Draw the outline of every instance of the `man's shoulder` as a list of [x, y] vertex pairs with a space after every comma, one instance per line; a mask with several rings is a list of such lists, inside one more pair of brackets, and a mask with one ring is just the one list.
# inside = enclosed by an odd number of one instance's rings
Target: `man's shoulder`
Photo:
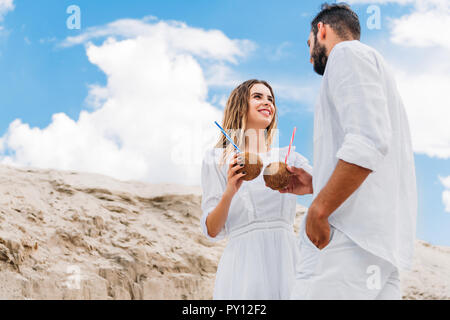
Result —
[[368, 45], [363, 43], [358, 40], [353, 40], [349, 41], [343, 41], [335, 45], [332, 51], [334, 55], [336, 55], [350, 58], [353, 56], [369, 55], [373, 55], [380, 56], [379, 52], [375, 49]]
[[375, 49], [357, 40], [350, 41], [344, 41], [339, 43], [334, 47], [330, 56], [329, 61], [331, 66], [330, 69], [343, 70], [351, 70], [356, 71], [356, 69], [374, 68], [378, 69], [380, 65], [385, 65], [385, 61], [379, 52]]

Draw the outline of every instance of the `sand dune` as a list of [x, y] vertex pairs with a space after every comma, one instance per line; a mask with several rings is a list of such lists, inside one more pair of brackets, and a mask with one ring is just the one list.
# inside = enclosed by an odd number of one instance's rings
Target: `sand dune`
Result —
[[[199, 225], [201, 193], [201, 188], [168, 185], [152, 185], [139, 182], [124, 182], [100, 175], [51, 170], [21, 169], [0, 165], [0, 299], [211, 299], [217, 264], [226, 242], [211, 243], [201, 234]], [[422, 241], [416, 241], [416, 263], [413, 271], [402, 274], [405, 299], [450, 299], [450, 248], [432, 246]], [[302, 218], [305, 208], [298, 205], [296, 227]]]

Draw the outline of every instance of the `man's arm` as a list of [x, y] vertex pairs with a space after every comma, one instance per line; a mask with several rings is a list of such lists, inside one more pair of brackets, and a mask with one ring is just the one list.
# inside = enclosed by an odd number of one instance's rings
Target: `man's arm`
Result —
[[380, 69], [378, 60], [374, 54], [362, 54], [359, 50], [355, 50], [350, 46], [335, 49], [333, 60], [335, 63], [327, 66], [329, 90], [333, 103], [331, 107], [344, 134], [342, 143], [335, 155], [339, 160], [330, 178], [327, 183], [310, 206], [306, 223], [307, 234], [310, 238], [320, 249], [328, 245], [330, 228], [328, 218], [334, 211], [358, 189], [371, 172], [375, 172], [390, 150], [392, 133], [391, 122], [383, 75]]
[[341, 160], [339, 160], [336, 167], [326, 185], [320, 192], [309, 207], [306, 225], [306, 232], [311, 241], [320, 249], [326, 246], [329, 242], [330, 230], [328, 218], [336, 209], [356, 191], [372, 171], [372, 170]]

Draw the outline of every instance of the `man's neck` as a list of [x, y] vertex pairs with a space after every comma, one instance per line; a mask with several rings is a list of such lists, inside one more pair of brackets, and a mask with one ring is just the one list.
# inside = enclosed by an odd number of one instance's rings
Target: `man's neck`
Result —
[[337, 38], [334, 38], [332, 42], [328, 45], [327, 50], [327, 56], [329, 56], [334, 47], [339, 43], [346, 41], [351, 41], [356, 39], [354, 39], [348, 38], [350, 39], [344, 39], [336, 37]]

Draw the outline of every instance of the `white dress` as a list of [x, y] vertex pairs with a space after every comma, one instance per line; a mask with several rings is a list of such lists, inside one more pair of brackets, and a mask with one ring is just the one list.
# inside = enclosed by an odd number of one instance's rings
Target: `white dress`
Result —
[[[218, 265], [213, 296], [214, 299], [289, 299], [295, 276], [295, 266], [298, 256], [298, 246], [293, 229], [297, 196], [292, 194], [282, 194], [265, 186], [262, 173], [255, 179], [251, 181], [244, 181], [240, 188], [232, 200], [225, 226], [214, 239], [207, 234], [206, 219], [209, 213], [217, 206], [226, 188], [228, 165], [219, 166], [223, 149], [216, 148], [208, 151], [205, 155], [202, 167], [202, 209], [201, 228], [206, 237], [213, 241], [221, 240], [225, 238], [229, 240]], [[288, 147], [259, 154], [265, 167], [272, 161], [284, 161]], [[311, 174], [312, 170], [306, 158], [295, 152], [293, 146], [287, 163], [292, 166], [301, 167]]]

